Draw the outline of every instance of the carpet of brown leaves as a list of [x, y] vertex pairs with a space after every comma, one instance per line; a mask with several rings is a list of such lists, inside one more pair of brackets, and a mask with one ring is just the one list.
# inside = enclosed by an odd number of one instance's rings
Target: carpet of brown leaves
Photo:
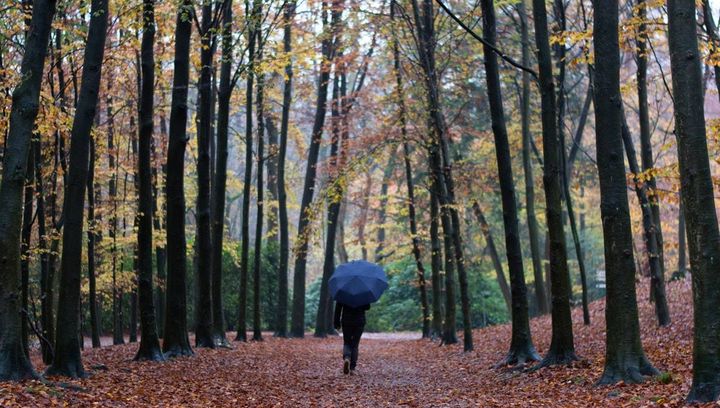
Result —
[[[474, 331], [475, 352], [463, 353], [461, 345], [446, 347], [405, 335], [368, 336], [361, 344], [360, 362], [357, 375], [345, 376], [341, 373], [339, 338], [276, 339], [267, 334], [265, 341], [233, 345], [234, 349], [196, 350], [196, 356], [162, 363], [138, 363], [132, 361], [137, 345], [128, 345], [84, 351], [85, 367], [103, 364], [108, 370], [94, 370], [89, 378], [79, 381], [69, 381], [64, 387], [35, 381], [20, 383], [0, 383], [0, 406], [92, 406], [115, 407], [153, 406], [223, 407], [228, 406], [300, 406], [304, 407], [347, 406], [567, 406], [681, 406], [691, 382], [692, 309], [689, 281], [669, 283], [668, 288], [673, 324], [666, 328], [657, 328], [652, 306], [647, 300], [647, 280], [638, 282], [643, 343], [650, 359], [660, 371], [671, 373], [664, 380], [652, 379], [641, 385], [594, 386], [602, 371], [604, 355], [604, 301], [591, 304], [592, 326], [583, 326], [580, 309], [573, 312], [577, 351], [582, 360], [571, 367], [553, 368], [531, 372], [492, 367], [503, 358], [509, 343], [510, 327], [505, 325]], [[548, 316], [531, 321], [535, 343], [541, 354], [548, 349], [550, 337], [550, 320]]]

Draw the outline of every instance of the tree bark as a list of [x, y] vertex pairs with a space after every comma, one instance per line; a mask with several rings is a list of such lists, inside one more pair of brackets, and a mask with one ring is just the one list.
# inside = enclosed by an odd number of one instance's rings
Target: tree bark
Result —
[[[503, 364], [524, 364], [529, 361], [535, 361], [541, 359], [533, 344], [529, 324], [528, 302], [518, 224], [518, 213], [512, 169], [512, 163], [503, 107], [503, 103], [497, 55], [488, 46], [484, 44], [484, 59], [489, 102], [501, 193], [505, 236], [506, 253], [511, 281], [512, 304], [512, 329], [511, 346]], [[480, 0], [483, 17], [483, 33], [488, 44], [496, 45], [496, 20], [493, 0]]]
[[143, 0], [143, 31], [141, 47], [141, 68], [142, 76], [140, 102], [138, 139], [139, 143], [138, 165], [139, 187], [139, 212], [137, 240], [138, 252], [138, 297], [140, 314], [141, 334], [140, 345], [134, 360], [164, 361], [159, 341], [155, 313], [153, 279], [153, 216], [152, 167], [151, 148], [154, 124], [153, 120], [154, 110], [154, 76], [155, 72], [154, 49], [155, 29], [154, 0]]
[[210, 150], [212, 126], [212, 90], [213, 48], [215, 24], [213, 17], [212, 2], [207, 0], [202, 5], [201, 61], [201, 69], [198, 84], [198, 156], [197, 160], [198, 188], [196, 207], [196, 220], [197, 226], [196, 247], [197, 259], [196, 266], [197, 294], [195, 316], [195, 337], [196, 347], [203, 347], [214, 348], [212, 309], [212, 246], [210, 221], [211, 217], [210, 194], [211, 166]]
[[[548, 302], [543, 275], [539, 239], [539, 232], [538, 223], [535, 212], [535, 191], [531, 152], [531, 141], [532, 135], [530, 129], [530, 74], [523, 70], [522, 77], [521, 116], [522, 138], [522, 150], [523, 170], [525, 186], [527, 223], [533, 268], [535, 293], [540, 314], [545, 314], [549, 312]], [[517, 6], [520, 21], [522, 48], [522, 63], [525, 67], [530, 65], [530, 42], [525, 1], [520, 1]], [[498, 270], [496, 266], [496, 271], [502, 271], [502, 267]]]
[[87, 210], [88, 216], [87, 247], [88, 277], [89, 295], [88, 300], [90, 315], [92, 347], [97, 348], [101, 347], [100, 340], [100, 317], [98, 311], [98, 304], [96, 290], [96, 258], [95, 247], [98, 236], [95, 213], [95, 179], [96, 147], [95, 141], [92, 137], [90, 140], [90, 161], [88, 173], [87, 187], [87, 191], [88, 206]]
[[568, 363], [577, 359], [575, 353], [569, 300], [570, 294], [566, 243], [562, 215], [562, 158], [558, 139], [555, 92], [550, 51], [546, 8], [544, 0], [533, 0], [533, 14], [535, 22], [535, 39], [538, 50], [539, 78], [541, 98], [543, 141], [543, 179], [546, 201], [546, 217], [548, 229], [550, 281], [552, 303], [551, 307], [552, 317], [552, 336], [550, 348], [540, 365], [544, 366]]
[[720, 239], [707, 146], [702, 89], [701, 57], [698, 50], [695, 13], [695, 3], [691, 1], [668, 0], [669, 43], [675, 111], [676, 137], [677, 137], [683, 212], [686, 218], [690, 263], [692, 267], [694, 318], [693, 380], [688, 399], [692, 402], [708, 402], [717, 400], [720, 393], [720, 378], [716, 375], [720, 369], [720, 316], [716, 313], [720, 305], [720, 251]]
[[187, 330], [186, 270], [187, 266], [185, 227], [184, 166], [184, 158], [187, 141], [186, 131], [188, 111], [189, 60], [192, 25], [192, 0], [184, 0], [178, 8], [175, 31], [175, 56], [169, 130], [167, 161], [167, 182], [166, 186], [167, 196], [167, 253], [168, 257], [166, 291], [167, 289], [165, 325], [163, 343], [163, 351], [166, 357], [188, 356], [193, 354], [189, 341]]
[[228, 347], [229, 344], [225, 334], [225, 327], [224, 304], [222, 296], [223, 270], [223, 250], [227, 171], [229, 124], [230, 100], [233, 89], [231, 81], [232, 57], [232, 0], [227, 0], [224, 4], [222, 34], [222, 61], [220, 71], [220, 79], [218, 93], [218, 110], [216, 156], [215, 160], [212, 234], [213, 247], [212, 252], [212, 290], [213, 340], [216, 346]]
[[79, 338], [80, 276], [82, 261], [82, 238], [84, 201], [88, 172], [89, 141], [94, 118], [97, 112], [97, 106], [108, 19], [108, 0], [92, 0], [91, 17], [86, 44], [81, 87], [72, 129], [68, 181], [65, 187], [63, 244], [61, 266], [61, 271], [54, 359], [47, 371], [47, 375], [61, 375], [75, 378], [86, 376], [81, 362]]
[[596, 63], [594, 87], [596, 130], [596, 146], [601, 198], [601, 209], [605, 254], [605, 266], [607, 273], [606, 318], [606, 355], [604, 372], [598, 383], [610, 384], [622, 381], [629, 383], [641, 382], [644, 375], [653, 375], [658, 373], [646, 358], [641, 344], [635, 288], [635, 267], [633, 257], [633, 244], [623, 156], [622, 133], [622, 115], [619, 71], [620, 67], [618, 31], [618, 0], [612, 0], [595, 10], [595, 27], [593, 35]]
[[431, 189], [430, 200], [430, 230], [431, 252], [431, 273], [432, 295], [432, 337], [442, 337], [443, 333], [442, 286], [442, 262], [443, 256], [442, 249], [439, 237], [439, 218], [437, 201]]
[[[256, 223], [254, 253], [253, 272], [253, 341], [262, 341], [262, 335], [261, 306], [260, 299], [262, 263], [263, 237], [264, 199], [264, 166], [265, 162], [264, 141], [265, 137], [264, 106], [264, 90], [265, 76], [261, 72], [258, 76], [257, 87], [256, 86], [257, 95], [257, 114], [256, 118], [257, 124], [257, 136], [258, 140], [257, 149], [257, 181], [256, 188], [257, 200]], [[262, 31], [258, 24], [258, 30], [256, 35], [258, 47], [258, 61], [262, 62], [263, 50]]]
[[645, 244], [650, 268], [651, 282], [651, 289], [655, 294], [655, 309], [659, 326], [666, 326], [670, 324], [670, 319], [661, 265], [661, 259], [658, 255], [658, 245], [657, 236], [654, 232], [653, 216], [648, 191], [649, 185], [643, 182], [639, 177], [640, 171], [634, 146], [632, 141], [632, 137], [623, 112], [622, 115], [622, 137], [631, 173], [633, 174], [633, 178], [636, 194], [641, 207]]
[[3, 155], [2, 178], [0, 182], [0, 201], [3, 211], [0, 221], [0, 253], [4, 254], [0, 267], [0, 331], [4, 334], [0, 338], [0, 380], [19, 380], [37, 377], [23, 347], [21, 328], [23, 316], [16, 292], [20, 285], [20, 237], [22, 220], [23, 196], [27, 162], [34, 127], [39, 108], [39, 98], [52, 21], [55, 13], [55, 0], [34, 0], [31, 26], [27, 38], [25, 52], [21, 66], [22, 77], [26, 79], [18, 84], [13, 93], [9, 130]]
[[[285, 75], [283, 87], [283, 97], [280, 136], [278, 156], [278, 209], [280, 241], [280, 256], [278, 272], [278, 296], [277, 337], [287, 337], [288, 303], [288, 272], [289, 250], [289, 226], [287, 210], [287, 199], [285, 175], [288, 133], [289, 129], [289, 117], [292, 100], [292, 81], [293, 75], [292, 58], [288, 58], [285, 67]], [[295, 1], [291, 0], [286, 2], [283, 8], [283, 22], [284, 26], [283, 37], [283, 51], [287, 54], [292, 53], [292, 24], [295, 12]]]

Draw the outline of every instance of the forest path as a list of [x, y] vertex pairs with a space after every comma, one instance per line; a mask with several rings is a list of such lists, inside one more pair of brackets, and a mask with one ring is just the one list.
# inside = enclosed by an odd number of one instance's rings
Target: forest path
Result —
[[[69, 383], [79, 389], [46, 385], [39, 382], [0, 383], [0, 407], [67, 406], [139, 407], [148, 406], [183, 407], [383, 407], [388, 406], [447, 407], [529, 407], [682, 406], [691, 382], [692, 309], [690, 280], [668, 284], [668, 295], [673, 323], [670, 327], [658, 328], [647, 295], [648, 279], [643, 279], [637, 284], [643, 345], [650, 360], [660, 370], [672, 374], [664, 381], [649, 379], [641, 385], [592, 386], [602, 373], [604, 358], [604, 300], [590, 304], [592, 326], [582, 325], [582, 310], [573, 309], [573, 316], [576, 350], [582, 360], [569, 367], [555, 367], [532, 372], [494, 367], [506, 353], [510, 338], [510, 325], [501, 325], [473, 331], [475, 351], [464, 354], [461, 344], [440, 347], [437, 341], [421, 340], [418, 333], [366, 334], [361, 342], [357, 375], [343, 375], [341, 371], [342, 338], [335, 336], [319, 340], [310, 334], [304, 339], [279, 339], [266, 332], [263, 342], [232, 343], [232, 349], [196, 349], [196, 356], [159, 363], [132, 361], [138, 344], [86, 349], [83, 353], [84, 366], [93, 375], [83, 380], [50, 379]], [[550, 343], [550, 316], [544, 316], [531, 321], [534, 344], [542, 356]], [[33, 362], [39, 370], [43, 369], [38, 353], [33, 352]]]

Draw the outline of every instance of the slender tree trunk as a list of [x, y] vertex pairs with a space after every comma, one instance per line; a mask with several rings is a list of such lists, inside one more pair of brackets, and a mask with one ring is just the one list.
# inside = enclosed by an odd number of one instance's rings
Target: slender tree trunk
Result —
[[246, 92], [246, 117], [245, 140], [245, 169], [243, 193], [242, 214], [241, 249], [241, 261], [239, 307], [236, 341], [247, 341], [246, 333], [247, 321], [246, 315], [247, 311], [249, 260], [250, 230], [250, 198], [252, 182], [252, 161], [253, 119], [252, 115], [253, 109], [253, 98], [256, 50], [255, 37], [259, 27], [255, 24], [256, 16], [259, 20], [260, 1], [255, 0], [249, 16], [251, 21], [248, 33], [248, 60]]
[[40, 139], [36, 138], [33, 142], [34, 146], [33, 149], [35, 169], [35, 179], [37, 203], [38, 235], [38, 243], [40, 254], [40, 282], [41, 326], [39, 338], [43, 362], [47, 364], [52, 361], [52, 352], [51, 335], [49, 329], [53, 323], [47, 324], [52, 321], [52, 300], [49, 295], [52, 282], [49, 278], [50, 266], [50, 256], [48, 253], [48, 241], [45, 199], [43, 167], [42, 145]]
[[118, 210], [117, 185], [118, 181], [119, 161], [117, 155], [117, 150], [114, 139], [114, 126], [111, 90], [111, 78], [108, 78], [108, 95], [106, 99], [106, 115], [108, 119], [107, 132], [108, 166], [111, 171], [108, 190], [108, 195], [111, 207], [111, 212], [109, 232], [109, 237], [112, 242], [110, 250], [111, 254], [112, 284], [113, 333], [113, 345], [119, 345], [124, 343], [122, 311], [122, 291], [118, 288], [117, 281], [117, 249]]
[[[153, 213], [157, 215], [153, 219], [153, 227], [157, 233], [161, 233], [165, 228], [166, 199], [162, 201], [161, 208], [158, 204], [161, 194], [166, 196], [165, 185], [165, 181], [167, 172], [165, 164], [159, 164], [161, 157], [166, 157], [167, 133], [167, 128], [165, 116], [161, 114], [160, 119], [160, 136], [159, 140], [153, 139], [152, 154], [154, 158], [153, 169]], [[158, 334], [159, 338], [163, 338], [166, 296], [166, 274], [167, 254], [164, 240], [160, 240], [155, 242], [156, 263], [158, 284], [155, 290], [155, 306]], [[162, 146], [158, 152], [158, 145]]]
[[[34, 175], [35, 166], [34, 165], [33, 144], [31, 143], [28, 154], [24, 190], [23, 219], [21, 233], [21, 260], [20, 264], [21, 282], [21, 288], [20, 292], [21, 300], [21, 333], [23, 348], [29, 359], [29, 288], [30, 244], [32, 232], [33, 218]], [[39, 137], [39, 135], [34, 136]]]
[[334, 55], [333, 45], [335, 32], [343, 11], [343, 0], [332, 0], [332, 21], [328, 30], [327, 1], [322, 2], [323, 6], [322, 17], [324, 30], [326, 35], [322, 42], [322, 58], [318, 86], [316, 109], [308, 156], [298, 227], [298, 237], [295, 250], [295, 265], [291, 333], [292, 337], [304, 337], [305, 289], [307, 254], [309, 243], [309, 227], [312, 219], [311, 206], [314, 194], [317, 170], [317, 164], [327, 108], [327, 92], [332, 60]]
[[223, 248], [226, 194], [230, 100], [233, 87], [231, 83], [232, 55], [232, 0], [227, 0], [224, 5], [224, 9], [222, 32], [222, 61], [220, 71], [220, 83], [218, 93], [218, 113], [216, 154], [214, 177], [214, 190], [212, 236], [213, 247], [212, 252], [212, 288], [213, 338], [216, 346], [226, 347], [229, 345], [225, 333], [225, 326], [224, 305], [222, 295], [223, 267]]
[[[648, 256], [658, 258], [660, 268], [657, 275], [651, 281], [651, 294], [657, 295], [659, 291], [665, 292], [665, 279], [664, 250], [661, 217], [655, 177], [652, 173], [654, 162], [651, 139], [651, 130], [648, 109], [647, 70], [647, 52], [646, 9], [645, 0], [638, 0], [638, 18], [642, 21], [638, 27], [637, 48], [637, 82], [639, 119], [640, 125], [641, 157], [642, 170], [646, 177], [645, 181], [650, 210], [652, 215], [650, 232], [657, 242], [657, 248]], [[656, 305], [656, 312], [659, 324], [663, 326], [670, 323], [667, 304], [663, 305]], [[720, 73], [720, 69], [716, 66], [716, 73]]]
[[4, 254], [0, 267], [0, 330], [3, 334], [0, 338], [0, 380], [19, 380], [37, 377], [23, 346], [22, 327], [23, 316], [18, 297], [13, 295], [20, 286], [20, 236], [22, 223], [23, 195], [27, 162], [34, 127], [39, 108], [39, 98], [52, 21], [55, 13], [55, 0], [34, 0], [32, 18], [21, 67], [22, 78], [27, 78], [19, 83], [13, 92], [9, 131], [5, 145], [5, 151], [3, 155], [2, 178], [0, 182], [0, 201], [3, 211], [0, 217], [0, 253]]
[[[564, 118], [565, 114], [565, 71], [566, 51], [564, 43], [556, 43], [555, 47], [558, 63], [558, 71], [557, 114], [557, 126], [558, 140], [560, 144], [561, 162], [562, 195], [565, 200], [567, 211], [568, 219], [570, 226], [581, 279], [582, 293], [583, 321], [585, 325], [590, 325], [590, 318], [588, 305], [587, 281], [586, 274], [585, 263], [579, 236], [577, 229], [577, 225], [569, 185], [569, 174], [568, 170], [569, 166], [565, 146]], [[554, 0], [554, 8], [559, 30], [563, 32], [566, 30], [565, 3], [564, 0]], [[570, 285], [570, 296], [572, 296], [572, 286]]]
[[190, 55], [190, 43], [192, 28], [192, 0], [183, 0], [178, 9], [175, 30], [175, 54], [167, 159], [167, 182], [166, 186], [167, 196], [167, 250], [168, 260], [166, 312], [163, 345], [163, 351], [166, 357], [188, 356], [193, 354], [188, 338], [187, 327], [186, 273], [187, 263], [185, 228], [184, 165], [184, 158], [187, 141], [186, 131], [188, 112], [187, 103], [188, 95]]
[[[523, 70], [522, 77], [521, 116], [522, 136], [522, 152], [525, 188], [527, 222], [533, 268], [535, 293], [540, 314], [545, 314], [549, 312], [548, 300], [545, 295], [546, 291], [543, 278], [540, 248], [538, 223], [535, 213], [535, 192], [531, 153], [531, 141], [532, 135], [530, 129], [530, 74]], [[520, 1], [517, 6], [521, 27], [522, 55], [522, 63], [525, 67], [530, 65], [530, 42], [525, 1]]]
[[96, 145], [95, 141], [91, 136], [89, 158], [90, 162], [88, 171], [87, 190], [88, 207], [87, 209], [88, 217], [87, 246], [88, 277], [89, 295], [88, 301], [90, 314], [92, 344], [93, 348], [98, 348], [101, 346], [100, 341], [100, 317], [98, 311], [98, 303], [96, 291], [96, 256], [95, 249], [96, 241], [98, 236], [95, 213], [95, 174], [96, 152]]
[[649, 186], [641, 181], [640, 176], [640, 171], [634, 146], [632, 141], [632, 137], [623, 112], [622, 123], [622, 137], [631, 173], [633, 174], [635, 189], [641, 207], [645, 242], [650, 267], [651, 283], [651, 288], [655, 295], [655, 309], [659, 326], [666, 326], [670, 324], [670, 318], [665, 291], [664, 280], [662, 276], [661, 259], [658, 255], [658, 245], [657, 236], [654, 232], [653, 217], [648, 191]]
[[331, 302], [328, 290], [328, 282], [335, 268], [334, 256], [337, 225], [340, 203], [343, 193], [338, 171], [337, 159], [340, 140], [340, 109], [339, 74], [336, 69], [333, 84], [333, 96], [331, 104], [331, 124], [332, 136], [329, 162], [328, 190], [327, 229], [322, 279], [321, 283], [318, 309], [316, 319], [315, 337], [325, 338], [331, 328], [328, 324], [328, 310]]
[[[407, 116], [402, 77], [399, 46], [397, 36], [393, 31], [393, 44], [394, 70], [396, 82], [396, 95], [398, 107], [398, 113], [402, 137], [406, 184], [408, 192], [408, 216], [410, 227], [412, 246], [412, 250], [416, 265], [423, 323], [422, 324], [422, 334], [423, 338], [429, 338], [432, 336], [430, 324], [431, 324], [430, 312], [428, 303], [427, 286], [425, 276], [425, 269], [422, 260], [421, 244], [418, 234], [416, 215], [416, 205], [411, 160], [410, 156], [411, 154], [408, 138], [407, 125]], [[391, 19], [394, 19], [396, 6], [395, 1], [391, 2]]]
[[[494, 136], [496, 156], [501, 192], [506, 250], [511, 281], [512, 305], [512, 334], [510, 350], [503, 364], [524, 364], [529, 361], [539, 360], [540, 357], [533, 345], [530, 331], [527, 292], [524, 273], [517, 215], [518, 213], [512, 169], [512, 163], [503, 107], [503, 102], [497, 56], [486, 44], [484, 50], [485, 67], [492, 126]], [[483, 16], [483, 31], [486, 41], [490, 44], [495, 45], [496, 39], [496, 20], [493, 0], [481, 0], [481, 5]]]
[[141, 47], [141, 63], [142, 75], [139, 118], [139, 131], [138, 138], [139, 144], [138, 165], [139, 191], [139, 207], [137, 240], [138, 250], [138, 297], [140, 313], [141, 334], [140, 345], [134, 360], [164, 361], [159, 341], [155, 313], [153, 281], [153, 216], [152, 167], [151, 148], [154, 124], [153, 118], [154, 112], [154, 81], [155, 65], [153, 49], [155, 34], [154, 0], [143, 0], [143, 33]]
[[198, 157], [197, 161], [198, 183], [198, 191], [196, 205], [196, 218], [197, 228], [196, 245], [197, 261], [196, 266], [197, 288], [197, 294], [195, 316], [195, 336], [196, 347], [203, 347], [214, 348], [212, 310], [212, 246], [210, 221], [211, 217], [210, 192], [211, 168], [210, 150], [212, 126], [212, 82], [214, 29], [215, 25], [213, 18], [212, 1], [205, 0], [202, 7], [201, 66], [200, 77], [198, 83]]
[[[289, 117], [292, 100], [292, 82], [293, 74], [292, 59], [288, 58], [285, 67], [285, 77], [283, 87], [283, 97], [280, 136], [278, 156], [278, 206], [280, 242], [280, 256], [278, 272], [278, 296], [277, 337], [287, 337], [288, 303], [288, 272], [289, 250], [289, 232], [287, 208], [287, 199], [285, 175], [288, 133], [289, 129]], [[283, 9], [283, 22], [284, 26], [283, 43], [283, 51], [287, 54], [292, 53], [292, 24], [295, 12], [295, 0], [285, 2]]]
[[[257, 124], [257, 135], [258, 139], [257, 150], [257, 200], [256, 223], [254, 252], [253, 273], [253, 341], [262, 341], [262, 330], [260, 294], [261, 287], [263, 240], [264, 196], [264, 167], [265, 162], [264, 141], [265, 137], [264, 114], [264, 86], [265, 78], [264, 74], [259, 74], [256, 90], [257, 92], [257, 114], [256, 118]], [[258, 25], [257, 39], [258, 47], [258, 60], [262, 61], [263, 50], [262, 37], [262, 33]]]
[[646, 358], [641, 343], [635, 289], [635, 267], [633, 257], [633, 245], [623, 156], [622, 133], [622, 114], [619, 71], [620, 67], [618, 32], [618, 0], [612, 0], [595, 10], [595, 28], [593, 36], [597, 64], [594, 82], [597, 156], [601, 196], [601, 208], [607, 277], [606, 313], [606, 351], [605, 368], [599, 384], [610, 384], [622, 381], [628, 383], [641, 382], [644, 375], [653, 375], [658, 373]]
[[693, 381], [688, 398], [689, 402], [708, 402], [717, 400], [720, 394], [720, 378], [716, 375], [720, 370], [720, 317], [717, 312], [720, 307], [720, 294], [717, 289], [720, 285], [720, 239], [707, 146], [702, 89], [701, 57], [698, 51], [698, 41], [696, 32], [695, 3], [691, 1], [669, 0], [668, 5], [669, 43], [672, 74], [672, 86], [674, 97], [676, 132], [681, 183], [683, 212], [686, 218], [690, 263], [692, 267], [694, 318]]
[[264, 119], [268, 137], [268, 141], [266, 162], [267, 174], [266, 186], [268, 197], [268, 201], [273, 204], [269, 206], [269, 210], [267, 216], [267, 243], [277, 249], [279, 244], [278, 227], [278, 223], [276, 207], [278, 186], [277, 181], [277, 162], [278, 140], [278, 130], [274, 121], [270, 114], [266, 114]]
[[508, 312], [512, 315], [512, 299], [511, 290], [504, 273], [502, 263], [496, 247], [488, 224], [480, 206], [477, 202], [474, 202], [472, 207], [486, 241], [486, 247], [490, 254], [496, 274], [497, 280], [507, 307]]
[[389, 199], [388, 194], [389, 184], [395, 169], [395, 162], [396, 146], [393, 145], [394, 150], [392, 151], [387, 165], [383, 173], [383, 177], [381, 185], [378, 220], [378, 228], [376, 234], [376, 247], [374, 253], [375, 262], [380, 263], [387, 255], [385, 252], [385, 242], [386, 232], [385, 225], [387, 221], [387, 207]]
[[47, 375], [61, 375], [75, 378], [85, 376], [81, 360], [78, 334], [79, 330], [80, 282], [83, 218], [84, 202], [88, 171], [89, 140], [94, 118], [96, 114], [108, 18], [108, 0], [92, 0], [91, 17], [85, 50], [81, 89], [72, 129], [69, 173], [65, 191], [63, 241], [59, 299], [56, 325], [57, 329], [53, 362], [47, 371]]
[[349, 262], [349, 257], [347, 249], [345, 242], [345, 223], [347, 211], [347, 196], [344, 196], [340, 204], [339, 214], [338, 219], [338, 225], [336, 241], [337, 247], [337, 251], [338, 259], [341, 264]]
[[552, 334], [551, 345], [541, 365], [565, 364], [577, 359], [575, 353], [569, 300], [570, 294], [567, 252], [562, 215], [562, 158], [558, 139], [555, 92], [549, 41], [546, 6], [544, 0], [533, 0], [533, 13], [535, 24], [535, 38], [538, 51], [539, 79], [541, 95], [543, 142], [543, 179], [546, 201], [546, 219], [548, 230], [550, 281], [552, 303], [551, 307], [552, 317]]
[[442, 248], [439, 237], [439, 218], [437, 200], [431, 190], [430, 205], [430, 230], [431, 252], [431, 272], [432, 294], [432, 337], [442, 337], [443, 333], [442, 286], [442, 261], [443, 257]]
[[435, 53], [436, 39], [434, 29], [434, 8], [432, 0], [423, 0], [422, 15], [417, 0], [413, 0], [412, 5], [415, 24], [419, 41], [418, 48], [422, 67], [424, 72], [430, 128], [434, 138], [430, 147], [430, 158], [433, 181], [441, 207], [443, 227], [444, 233], [450, 238], [453, 250], [452, 255], [446, 253], [446, 257], [452, 256], [458, 272], [458, 281], [460, 289], [464, 337], [463, 335], [464, 350], [469, 351], [473, 350], [471, 319], [470, 321], [470, 304], [465, 266], [464, 261], [459, 216], [455, 206], [454, 183], [452, 173], [452, 165], [449, 154], [445, 119], [441, 109], [437, 72], [435, 65]]

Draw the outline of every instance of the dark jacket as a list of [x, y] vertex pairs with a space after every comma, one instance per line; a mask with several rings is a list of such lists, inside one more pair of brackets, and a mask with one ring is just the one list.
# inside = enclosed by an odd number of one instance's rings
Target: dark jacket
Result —
[[335, 307], [334, 320], [334, 326], [339, 329], [342, 326], [364, 326], [366, 322], [365, 312], [370, 309], [370, 304], [362, 306], [356, 308], [337, 302]]

